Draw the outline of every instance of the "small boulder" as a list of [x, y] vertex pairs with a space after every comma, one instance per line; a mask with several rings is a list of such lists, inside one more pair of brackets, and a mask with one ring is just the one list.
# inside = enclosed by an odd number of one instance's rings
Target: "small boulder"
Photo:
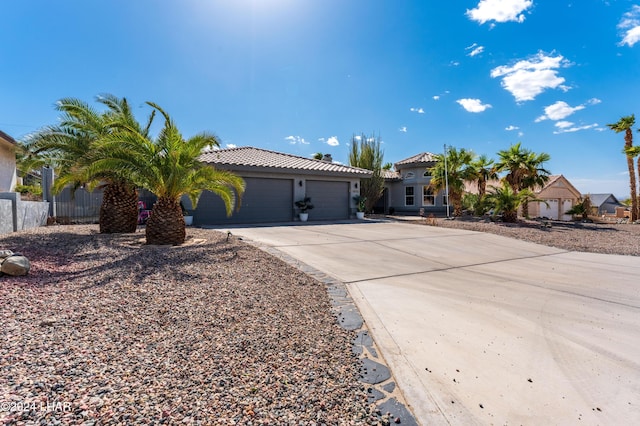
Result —
[[2, 262], [0, 268], [0, 272], [9, 275], [16, 276], [27, 275], [30, 269], [30, 263], [28, 259], [24, 256], [20, 255], [13, 255], [5, 258]]

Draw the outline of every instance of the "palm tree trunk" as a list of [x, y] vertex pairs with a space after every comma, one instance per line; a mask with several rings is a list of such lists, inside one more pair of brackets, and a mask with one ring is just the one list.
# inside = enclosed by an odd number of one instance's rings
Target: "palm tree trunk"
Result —
[[502, 217], [504, 222], [510, 223], [514, 223], [517, 222], [517, 210], [514, 211], [510, 210], [508, 211], [504, 211]]
[[154, 204], [150, 218], [147, 222], [145, 231], [147, 244], [169, 245], [178, 245], [184, 243], [186, 236], [186, 232], [183, 214], [179, 202], [173, 199], [162, 197]]
[[[635, 222], [638, 218], [639, 213], [638, 208], [636, 174], [634, 166], [633, 158], [630, 154], [626, 154], [630, 179], [630, 195], [632, 204], [631, 209], [631, 214], [630, 221]], [[633, 147], [633, 138], [631, 126], [625, 130], [625, 151]], [[640, 174], [640, 158], [638, 168]]]
[[524, 200], [522, 203], [522, 213], [523, 217], [528, 219], [529, 217], [529, 212], [528, 210], [529, 204], [528, 200]]
[[138, 208], [137, 207], [138, 196], [134, 187], [122, 182], [113, 182], [106, 185], [104, 189], [102, 204], [100, 210], [100, 219], [99, 221], [100, 233], [132, 233], [136, 231], [137, 227]]

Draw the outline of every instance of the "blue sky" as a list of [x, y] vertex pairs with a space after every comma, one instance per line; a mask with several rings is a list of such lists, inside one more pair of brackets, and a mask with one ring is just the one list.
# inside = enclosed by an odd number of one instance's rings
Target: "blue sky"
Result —
[[611, 192], [623, 198], [629, 194], [623, 137], [605, 126], [632, 112], [640, 116], [640, 0], [474, 0], [464, 1], [338, 0], [95, 0], [23, 0], [2, 3], [3, 24], [0, 30], [0, 129], [17, 139], [57, 120], [54, 102], [63, 97], [76, 97], [90, 102], [102, 92], [127, 97], [143, 120], [148, 112], [143, 101], [154, 101], [170, 112], [186, 137], [205, 130], [215, 132], [226, 146], [254, 146], [305, 156], [318, 152], [331, 153], [335, 160], [347, 163], [349, 143], [353, 134], [381, 135], [386, 162], [395, 162], [423, 151], [441, 152], [446, 144], [495, 158], [497, 152], [520, 140], [525, 148], [552, 155], [546, 167], [554, 174], [564, 174], [581, 192]]

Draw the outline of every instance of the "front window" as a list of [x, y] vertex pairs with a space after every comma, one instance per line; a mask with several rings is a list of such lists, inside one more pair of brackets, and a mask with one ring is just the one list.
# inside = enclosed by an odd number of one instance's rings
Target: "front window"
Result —
[[423, 186], [423, 198], [422, 205], [425, 206], [431, 206], [435, 205], [435, 195], [433, 191], [431, 190], [429, 186]]
[[415, 177], [415, 176], [414, 172], [407, 172], [404, 177], [404, 179], [414, 179]]
[[408, 206], [413, 206], [414, 204], [414, 187], [408, 186], [409, 187], [405, 187], [405, 205]]

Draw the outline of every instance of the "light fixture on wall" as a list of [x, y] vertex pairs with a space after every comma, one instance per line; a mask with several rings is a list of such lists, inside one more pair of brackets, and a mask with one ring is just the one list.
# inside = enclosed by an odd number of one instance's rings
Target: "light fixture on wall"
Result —
[[299, 182], [299, 186], [302, 187], [303, 186], [303, 182], [301, 179]]

